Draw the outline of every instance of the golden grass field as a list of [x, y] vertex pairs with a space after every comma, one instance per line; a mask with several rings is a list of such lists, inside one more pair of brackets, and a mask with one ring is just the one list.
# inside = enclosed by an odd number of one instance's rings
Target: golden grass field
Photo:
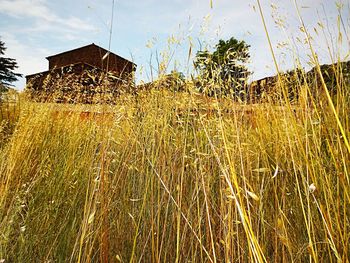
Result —
[[114, 105], [92, 105], [37, 103], [26, 100], [22, 94], [16, 103], [8, 104], [4, 101], [0, 106], [0, 262], [254, 262], [350, 262], [350, 91], [349, 81], [340, 65], [333, 67], [336, 87], [331, 93], [329, 84], [324, 81], [319, 63], [306, 31], [307, 44], [313, 58], [318, 86], [311, 88], [302, 75], [295, 88], [299, 95], [293, 102], [288, 100], [288, 84], [279, 76], [277, 86], [279, 100], [266, 98], [264, 102], [252, 104], [198, 94], [193, 84], [186, 82], [187, 87], [184, 92], [172, 92], [161, 86], [133, 95], [123, 94]]
[[[117, 105], [71, 105], [22, 102], [18, 116], [9, 120], [17, 121], [13, 129], [1, 130], [10, 134], [1, 141], [0, 156], [1, 187], [0, 212], [0, 256], [7, 262], [204, 262], [349, 262], [349, 202], [349, 150], [329, 104], [322, 104], [312, 100], [299, 105], [273, 105], [269, 103], [252, 105], [239, 105], [231, 100], [219, 101], [192, 93], [174, 93], [159, 89], [132, 96], [125, 95]], [[340, 101], [335, 101], [336, 111], [346, 136], [349, 136], [349, 104], [345, 102], [346, 92]]]

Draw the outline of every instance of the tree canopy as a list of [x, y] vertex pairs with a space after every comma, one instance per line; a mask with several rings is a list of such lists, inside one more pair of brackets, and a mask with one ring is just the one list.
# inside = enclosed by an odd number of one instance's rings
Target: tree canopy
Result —
[[242, 94], [246, 85], [246, 79], [250, 73], [247, 68], [246, 65], [250, 57], [249, 50], [249, 45], [243, 41], [238, 40], [232, 37], [228, 40], [220, 40], [218, 44], [215, 47], [215, 51], [211, 53], [207, 50], [203, 51], [198, 51], [194, 63], [195, 67], [199, 72], [199, 78], [202, 83], [200, 89], [209, 95], [214, 95], [214, 94], [227, 96], [228, 95], [236, 97], [242, 97]]
[[0, 83], [1, 89], [8, 89], [9, 86], [13, 86], [11, 83], [17, 80], [19, 80], [17, 79], [23, 75], [20, 74], [13, 71], [17, 68], [18, 68], [16, 60], [11, 58], [4, 57], [4, 56], [6, 49], [5, 44], [4, 42], [0, 40]]

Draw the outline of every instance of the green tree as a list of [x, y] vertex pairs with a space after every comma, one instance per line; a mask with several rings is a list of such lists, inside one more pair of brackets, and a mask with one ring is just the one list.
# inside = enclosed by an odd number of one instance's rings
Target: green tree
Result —
[[23, 75], [20, 74], [13, 71], [17, 68], [18, 68], [16, 60], [11, 58], [4, 57], [5, 51], [6, 50], [5, 43], [0, 40], [0, 89], [2, 92], [8, 90], [9, 87], [12, 86], [11, 83], [17, 80], [19, 80], [17, 79]]
[[195, 68], [199, 71], [199, 90], [206, 93], [209, 95], [232, 96], [238, 98], [243, 98], [246, 86], [246, 80], [250, 73], [247, 68], [246, 65], [250, 57], [249, 50], [249, 45], [243, 41], [239, 41], [233, 37], [228, 40], [220, 40], [218, 44], [215, 47], [215, 51], [212, 53], [206, 50], [197, 52], [194, 64]]

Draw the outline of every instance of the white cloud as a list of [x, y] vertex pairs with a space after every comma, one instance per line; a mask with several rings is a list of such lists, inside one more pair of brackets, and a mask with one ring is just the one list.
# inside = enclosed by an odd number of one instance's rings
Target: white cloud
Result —
[[45, 57], [48, 53], [48, 51], [44, 49], [38, 48], [29, 47], [26, 43], [22, 43], [17, 40], [14, 35], [7, 33], [2, 33], [2, 40], [7, 48], [5, 52], [5, 56], [8, 57], [14, 58], [19, 66], [16, 72], [23, 74], [23, 78], [21, 78], [18, 82], [14, 83], [16, 87], [20, 90], [24, 89], [25, 83], [25, 78], [24, 80], [25, 75], [27, 75], [47, 70], [47, 62]]
[[96, 30], [96, 28], [87, 22], [79, 18], [75, 17], [61, 17], [48, 8], [45, 0], [2, 0], [0, 3], [0, 12], [6, 15], [18, 18], [33, 18], [41, 25], [45, 24], [47, 26], [42, 26], [41, 29], [46, 30], [50, 30], [51, 26], [57, 25], [63, 26], [69, 30], [84, 30], [82, 31]]

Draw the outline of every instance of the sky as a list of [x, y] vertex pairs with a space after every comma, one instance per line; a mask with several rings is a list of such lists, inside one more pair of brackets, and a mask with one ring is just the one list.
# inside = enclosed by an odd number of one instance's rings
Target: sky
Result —
[[[182, 71], [187, 75], [193, 73], [192, 60], [198, 50], [207, 48], [211, 51], [220, 38], [226, 40], [232, 36], [249, 44], [251, 57], [248, 66], [254, 80], [277, 74], [256, 0], [115, 0], [113, 9], [113, 0], [0, 0], [0, 38], [5, 44], [7, 48], [4, 56], [16, 59], [19, 67], [17, 72], [27, 75], [47, 70], [48, 62], [45, 57], [93, 43], [108, 49], [138, 65], [136, 77], [138, 83], [142, 81], [147, 82], [158, 77], [158, 64], [163, 61], [169, 73], [173, 68]], [[297, 57], [302, 67], [309, 69], [312, 65], [309, 48], [305, 43], [305, 38], [297, 10], [299, 10], [305, 26], [312, 38], [312, 42], [321, 64], [328, 64], [337, 59], [349, 60], [350, 0], [261, 0], [261, 5], [272, 45], [280, 70], [288, 70], [295, 67]], [[19, 91], [25, 87], [25, 77], [13, 84]], [[112, 29], [111, 41], [109, 41], [111, 27]], [[114, 14], [112, 20], [112, 9]]]

